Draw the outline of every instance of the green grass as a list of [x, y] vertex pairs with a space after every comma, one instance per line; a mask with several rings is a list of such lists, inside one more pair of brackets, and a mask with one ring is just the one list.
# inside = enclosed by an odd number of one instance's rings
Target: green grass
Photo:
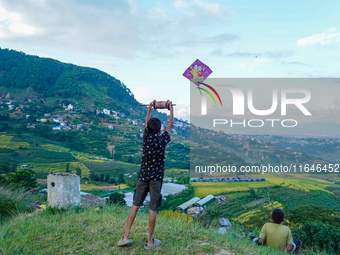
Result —
[[105, 207], [97, 211], [93, 208], [84, 208], [62, 212], [53, 213], [46, 211], [32, 216], [18, 217], [2, 225], [0, 232], [0, 253], [8, 254], [104, 254], [215, 254], [229, 251], [235, 254], [255, 254], [274, 255], [285, 254], [270, 248], [254, 246], [248, 239], [240, 237], [235, 233], [231, 235], [219, 235], [216, 229], [207, 229], [192, 223], [183, 223], [180, 219], [176, 220], [158, 216], [157, 223], [154, 236], [162, 241], [161, 246], [152, 251], [145, 251], [143, 247], [147, 240], [148, 224], [148, 214], [138, 213], [129, 237], [135, 240], [133, 244], [127, 247], [117, 247], [116, 243], [123, 234], [129, 210], [121, 207]]
[[5, 221], [12, 217], [21, 213], [28, 213], [34, 211], [34, 207], [27, 204], [30, 202], [36, 202], [40, 204], [44, 202], [42, 197], [27, 191], [25, 189], [17, 188], [13, 186], [9, 187], [0, 186], [0, 224]]

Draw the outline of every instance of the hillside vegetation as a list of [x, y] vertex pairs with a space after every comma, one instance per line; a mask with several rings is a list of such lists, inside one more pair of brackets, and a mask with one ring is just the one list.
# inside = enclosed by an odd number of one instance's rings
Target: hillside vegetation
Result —
[[[50, 97], [71, 98], [75, 98], [78, 100], [84, 99], [84, 100], [92, 103], [98, 100], [103, 100], [102, 103], [112, 105], [120, 109], [127, 107], [134, 107], [138, 104], [131, 92], [122, 82], [102, 71], [92, 68], [78, 66], [71, 64], [66, 64], [53, 59], [27, 55], [24, 53], [0, 48], [0, 85], [9, 89], [24, 89], [28, 92], [36, 93], [32, 99], [42, 99]], [[21, 98], [30, 97], [28, 93]]]
[[[124, 232], [128, 212], [125, 208], [117, 207], [104, 207], [103, 209], [85, 208], [63, 211], [45, 211], [38, 214], [20, 216], [3, 224], [0, 231], [0, 251], [4, 254], [119, 254], [149, 254], [150, 251], [145, 251], [143, 247], [147, 240], [148, 224], [148, 214], [138, 213], [130, 235], [134, 242], [131, 246], [121, 248], [116, 246], [116, 242], [120, 239]], [[179, 219], [174, 219], [158, 216], [155, 232], [155, 237], [163, 241], [161, 245], [150, 253], [155, 254], [260, 254], [274, 255], [285, 254], [269, 248], [254, 246], [251, 241], [235, 232], [227, 235], [219, 235], [216, 230], [205, 229], [196, 224], [183, 222]]]

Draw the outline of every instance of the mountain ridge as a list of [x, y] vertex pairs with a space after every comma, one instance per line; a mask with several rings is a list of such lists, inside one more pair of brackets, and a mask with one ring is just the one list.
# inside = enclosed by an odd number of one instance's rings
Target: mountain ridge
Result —
[[24, 89], [28, 92], [34, 92], [40, 94], [40, 98], [54, 97], [68, 99], [74, 99], [74, 101], [82, 101], [87, 102], [92, 101], [96, 104], [102, 106], [111, 106], [117, 108], [136, 107], [138, 103], [130, 89], [124, 85], [121, 81], [110, 75], [104, 72], [94, 68], [77, 66], [78, 65], [64, 63], [50, 58], [43, 58], [12, 50], [0, 48], [0, 86], [9, 89]]

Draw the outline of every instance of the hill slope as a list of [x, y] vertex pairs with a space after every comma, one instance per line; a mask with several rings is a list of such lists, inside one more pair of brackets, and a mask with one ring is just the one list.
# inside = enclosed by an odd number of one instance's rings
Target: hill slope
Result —
[[[130, 235], [134, 242], [131, 246], [121, 248], [116, 246], [116, 242], [120, 239], [124, 231], [128, 212], [125, 208], [115, 207], [105, 207], [97, 211], [93, 208], [85, 208], [52, 214], [47, 211], [29, 216], [20, 216], [2, 225], [0, 232], [0, 253], [9, 254], [130, 254], [151, 253], [142, 249], [147, 240], [148, 224], [148, 214], [138, 213]], [[162, 245], [151, 252], [155, 254], [269, 254], [284, 254], [265, 247], [253, 246], [252, 242], [245, 238], [241, 238], [236, 235], [219, 235], [216, 230], [209, 230], [194, 224], [185, 224], [178, 220], [158, 217], [154, 236], [162, 240]]]
[[[104, 105], [106, 104], [115, 107], [116, 109], [130, 107], [135, 107], [138, 103], [131, 92], [122, 82], [102, 71], [92, 68], [76, 66], [77, 65], [63, 63], [53, 59], [27, 55], [22, 52], [0, 48], [0, 86], [8, 89], [25, 90], [26, 96], [30, 94], [35, 99], [44, 99], [48, 97], [55, 97], [72, 99]], [[5, 93], [7, 91], [0, 91], [1, 92]]]

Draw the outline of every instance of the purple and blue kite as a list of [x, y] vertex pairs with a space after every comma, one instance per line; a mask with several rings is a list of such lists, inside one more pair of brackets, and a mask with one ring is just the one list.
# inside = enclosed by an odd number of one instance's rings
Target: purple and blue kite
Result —
[[195, 84], [198, 88], [199, 90], [202, 95], [201, 90], [205, 92], [210, 95], [216, 106], [216, 101], [214, 97], [209, 91], [205, 89], [200, 87], [200, 85], [203, 85], [210, 89], [217, 97], [218, 98], [221, 105], [222, 107], [222, 102], [220, 97], [219, 95], [214, 88], [204, 82], [207, 77], [212, 73], [212, 70], [206, 65], [198, 59], [196, 59], [185, 71], [183, 74], [184, 78], [185, 77]]

